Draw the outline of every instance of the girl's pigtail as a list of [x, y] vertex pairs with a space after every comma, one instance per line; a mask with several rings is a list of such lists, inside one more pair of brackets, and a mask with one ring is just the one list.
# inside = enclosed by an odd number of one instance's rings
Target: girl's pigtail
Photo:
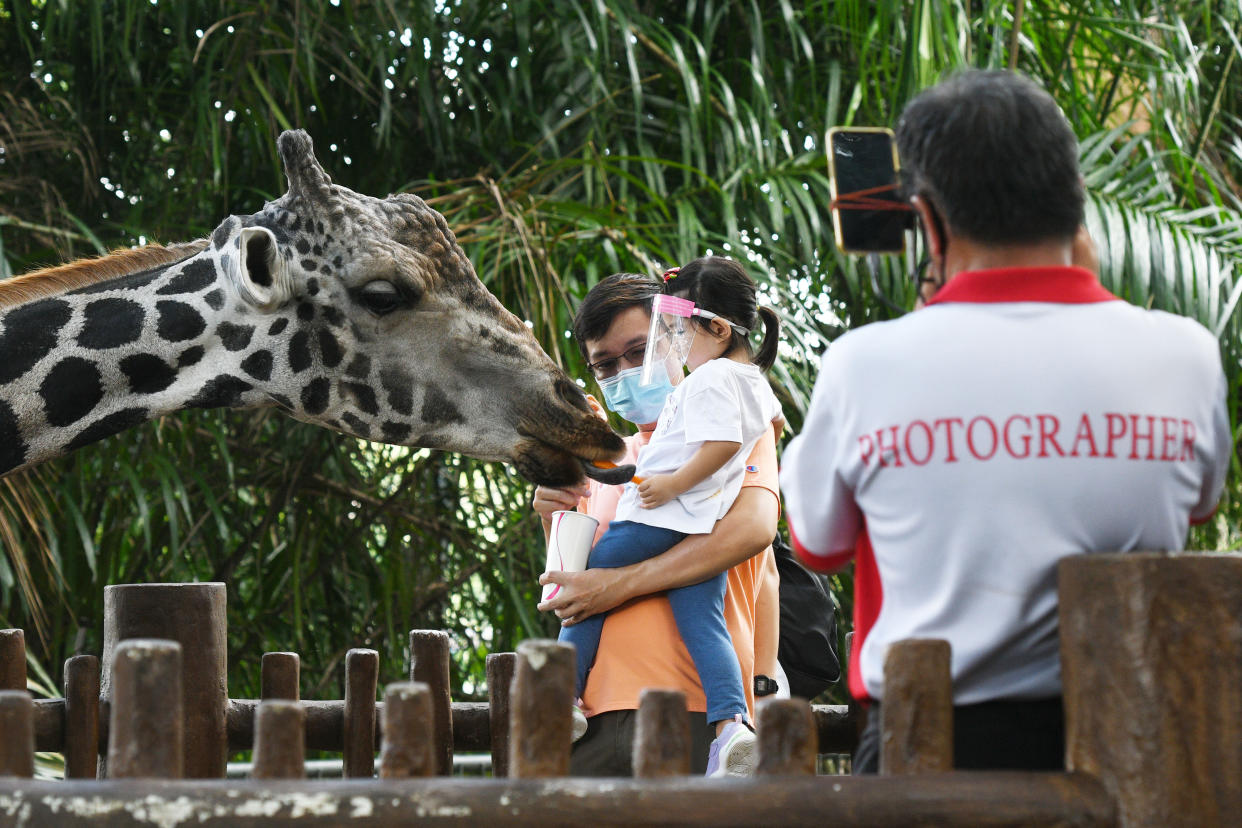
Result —
[[757, 310], [759, 318], [763, 321], [764, 333], [758, 352], [753, 361], [762, 370], [766, 372], [771, 368], [776, 359], [779, 336], [780, 323], [778, 315], [771, 308], [760, 306]]

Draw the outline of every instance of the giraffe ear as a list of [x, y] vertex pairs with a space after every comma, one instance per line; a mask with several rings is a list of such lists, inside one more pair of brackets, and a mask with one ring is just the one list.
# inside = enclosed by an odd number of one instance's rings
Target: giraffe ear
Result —
[[239, 294], [243, 300], [263, 311], [270, 311], [284, 304], [291, 296], [291, 285], [287, 264], [281, 255], [274, 234], [266, 228], [259, 226], [242, 228], [239, 241], [241, 253], [237, 270], [233, 275]]

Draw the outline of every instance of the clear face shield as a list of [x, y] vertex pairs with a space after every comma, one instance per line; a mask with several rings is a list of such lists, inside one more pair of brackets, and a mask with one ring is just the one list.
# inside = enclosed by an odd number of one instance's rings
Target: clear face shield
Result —
[[[698, 308], [689, 299], [663, 294], [654, 295], [650, 326], [639, 386], [648, 386], [666, 379], [675, 387], [684, 377], [684, 368], [694, 339], [696, 326], [692, 324], [691, 316], [706, 320], [719, 318], [717, 314]], [[724, 319], [734, 331], [746, 336], [750, 331]]]
[[679, 384], [684, 374], [683, 367], [689, 354], [695, 331], [690, 319], [695, 309], [691, 300], [658, 293], [653, 298], [651, 319], [640, 382], [640, 386], [648, 386], [666, 379], [674, 386]]

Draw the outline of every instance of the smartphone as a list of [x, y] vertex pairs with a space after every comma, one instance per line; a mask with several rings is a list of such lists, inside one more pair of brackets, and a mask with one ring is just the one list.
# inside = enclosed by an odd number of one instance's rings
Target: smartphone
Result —
[[909, 205], [900, 196], [898, 189], [898, 162], [893, 133], [888, 128], [834, 127], [828, 131], [828, 159], [831, 181], [833, 227], [838, 248], [844, 253], [902, 253], [905, 248], [905, 231], [913, 226], [914, 215]]

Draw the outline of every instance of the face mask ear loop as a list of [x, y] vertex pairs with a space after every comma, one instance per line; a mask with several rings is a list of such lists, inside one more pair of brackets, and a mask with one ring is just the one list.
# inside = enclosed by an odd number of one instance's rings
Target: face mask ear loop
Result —
[[[948, 241], [944, 223], [934, 202], [926, 195], [922, 195], [930, 213], [936, 234], [940, 240], [941, 248], [939, 267], [939, 280], [927, 279], [935, 284], [937, 290], [943, 286], [945, 275], [945, 267], [947, 256], [946, 250]], [[927, 246], [929, 260], [931, 255], [931, 247], [930, 242]]]

